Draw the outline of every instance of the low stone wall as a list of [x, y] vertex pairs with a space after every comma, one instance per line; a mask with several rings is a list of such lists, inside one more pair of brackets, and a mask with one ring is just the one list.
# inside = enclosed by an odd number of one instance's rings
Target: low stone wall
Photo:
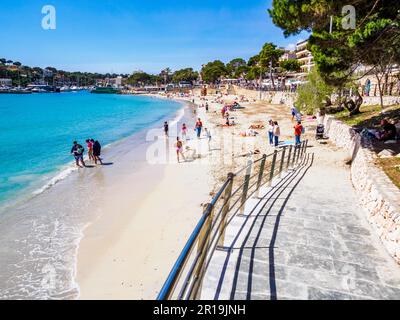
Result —
[[[400, 104], [400, 96], [384, 96], [383, 99], [384, 106], [389, 106], [393, 105]], [[380, 105], [380, 97], [378, 96], [370, 96], [366, 97], [363, 97], [363, 105]]]
[[400, 264], [400, 191], [390, 180], [382, 170], [375, 166], [373, 162], [375, 155], [369, 148], [368, 142], [364, 139], [350, 127], [343, 123], [334, 119], [332, 116], [326, 116], [323, 121], [326, 129], [326, 135], [338, 146], [347, 149], [352, 160], [351, 167], [351, 176], [352, 182], [359, 196], [360, 204], [367, 210], [368, 214], [367, 219], [373, 226], [390, 255]]
[[247, 89], [236, 86], [233, 86], [234, 90], [234, 94], [238, 95], [242, 95], [249, 99], [268, 101], [269, 103], [276, 104], [283, 104], [292, 105], [294, 101], [295, 97], [295, 93], [277, 91], [277, 92], [262, 91], [260, 95], [260, 91]]

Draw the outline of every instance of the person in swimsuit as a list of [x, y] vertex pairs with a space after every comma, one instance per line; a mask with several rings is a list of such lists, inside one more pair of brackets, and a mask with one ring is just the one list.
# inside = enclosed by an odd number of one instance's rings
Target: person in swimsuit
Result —
[[73, 146], [71, 150], [71, 155], [72, 153], [75, 159], [77, 167], [81, 167], [79, 163], [80, 161], [82, 164], [84, 168], [86, 166], [84, 161], [83, 159], [84, 149], [81, 145], [76, 142], [78, 141], [74, 141], [73, 144]]
[[94, 160], [93, 153], [93, 144], [90, 139], [87, 139], [86, 142], [88, 149], [88, 154], [89, 160]]
[[182, 140], [185, 141], [187, 140], [187, 128], [185, 122], [182, 126], [181, 132], [182, 136]]
[[177, 139], [176, 146], [177, 160], [179, 164], [180, 161], [179, 156], [180, 154], [185, 161], [185, 158], [183, 154], [183, 144], [181, 140], [180, 140], [178, 136]]
[[166, 120], [164, 123], [164, 132], [166, 137], [168, 137], [168, 133], [169, 129], [168, 123]]

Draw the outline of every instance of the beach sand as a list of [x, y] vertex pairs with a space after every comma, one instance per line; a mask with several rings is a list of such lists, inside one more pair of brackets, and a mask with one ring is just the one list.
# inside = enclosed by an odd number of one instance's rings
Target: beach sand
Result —
[[[193, 160], [188, 156], [190, 161], [177, 164], [173, 143], [175, 139], [171, 135], [169, 151], [172, 161], [166, 164], [148, 164], [143, 157], [140, 169], [122, 174], [103, 190], [104, 197], [97, 205], [101, 211], [99, 218], [86, 229], [79, 248], [76, 280], [80, 288], [80, 299], [155, 299], [192, 230], [201, 216], [203, 202], [209, 200], [213, 182], [208, 162]], [[208, 155], [205, 138], [200, 141], [204, 148], [204, 158]], [[193, 140], [188, 145], [197, 142]]]
[[[201, 139], [202, 158], [185, 163], [172, 163], [151, 168], [143, 162], [143, 169], [130, 173], [125, 173], [118, 179], [118, 183], [110, 184], [100, 205], [102, 212], [99, 219], [93, 223], [85, 230], [83, 239], [80, 244], [76, 279], [80, 288], [80, 299], [155, 299], [176, 260], [203, 211], [202, 206], [209, 201], [230, 172], [234, 172], [243, 166], [250, 158], [257, 159], [264, 153], [271, 153], [274, 149], [267, 142], [267, 128], [259, 129], [257, 137], [243, 137], [239, 135], [253, 124], [263, 124], [266, 128], [269, 117], [280, 122], [282, 134], [281, 140], [293, 139], [292, 132], [293, 123], [290, 118], [290, 109], [283, 105], [270, 105], [266, 102], [257, 102], [242, 104], [246, 108], [231, 113], [237, 125], [230, 127], [221, 127], [224, 122], [220, 114], [221, 105], [214, 95], [202, 100], [197, 95], [194, 102], [199, 106], [207, 101], [211, 110], [206, 114], [205, 108], [197, 107], [196, 114], [211, 131], [212, 136], [211, 151], [208, 151], [205, 138]], [[225, 96], [223, 103], [233, 101], [237, 96]], [[259, 150], [260, 154], [250, 155], [254, 150]], [[193, 123], [188, 123], [189, 131], [193, 129]], [[172, 156], [176, 152], [171, 148]]]

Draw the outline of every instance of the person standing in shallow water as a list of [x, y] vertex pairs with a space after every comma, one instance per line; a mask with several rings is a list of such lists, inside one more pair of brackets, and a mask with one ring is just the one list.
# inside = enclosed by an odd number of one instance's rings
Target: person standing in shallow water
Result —
[[168, 136], [169, 126], [167, 121], [165, 121], [164, 124], [164, 133], [167, 138]]
[[74, 141], [73, 144], [71, 151], [71, 155], [72, 153], [75, 159], [77, 167], [83, 167], [80, 165], [80, 161], [82, 164], [84, 168], [86, 166], [84, 161], [83, 159], [84, 149], [81, 145], [76, 142], [78, 141]]
[[103, 164], [101, 158], [100, 159], [101, 151], [101, 146], [98, 140], [94, 141], [93, 139], [91, 140], [93, 143], [93, 155], [95, 163], [96, 165], [98, 160], [101, 163], [99, 164]]
[[88, 149], [88, 154], [89, 160], [94, 160], [93, 153], [93, 142], [89, 139], [87, 139], [86, 142]]

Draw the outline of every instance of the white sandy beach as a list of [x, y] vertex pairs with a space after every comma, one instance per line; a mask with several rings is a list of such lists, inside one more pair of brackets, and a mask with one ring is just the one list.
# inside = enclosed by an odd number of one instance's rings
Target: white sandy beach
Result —
[[[153, 170], [144, 164], [143, 170], [121, 176], [117, 183], [107, 184], [107, 190], [100, 206], [102, 213], [99, 219], [93, 223], [85, 230], [83, 239], [80, 244], [76, 279], [80, 288], [80, 299], [155, 299], [178, 256], [202, 213], [202, 205], [209, 201], [213, 193], [224, 180], [229, 171], [234, 171], [247, 161], [246, 153], [259, 149], [262, 153], [271, 151], [266, 138], [266, 129], [261, 129], [256, 137], [241, 137], [240, 133], [247, 129], [250, 124], [266, 124], [267, 117], [277, 114], [274, 118], [284, 120], [281, 126], [283, 133], [282, 139], [290, 138], [292, 132], [291, 123], [287, 107], [283, 106], [270, 107], [266, 102], [246, 104], [247, 108], [234, 113], [238, 125], [228, 128], [220, 127], [220, 104], [214, 102], [215, 97], [208, 97], [210, 112], [206, 114], [204, 108], [197, 108], [196, 117], [201, 117], [205, 127], [211, 128], [214, 146], [210, 153], [206, 146], [202, 155], [203, 161], [199, 160], [183, 163], [171, 163], [163, 166], [155, 165]], [[231, 142], [235, 149], [231, 150], [218, 148], [220, 139]], [[234, 161], [226, 163], [232, 153]], [[175, 150], [171, 147], [170, 153], [175, 158]], [[193, 129], [193, 123], [188, 123], [189, 131]], [[196, 98], [197, 105], [205, 102]], [[206, 144], [206, 139], [201, 139], [201, 144]], [[235, 97], [226, 97], [227, 101]]]

